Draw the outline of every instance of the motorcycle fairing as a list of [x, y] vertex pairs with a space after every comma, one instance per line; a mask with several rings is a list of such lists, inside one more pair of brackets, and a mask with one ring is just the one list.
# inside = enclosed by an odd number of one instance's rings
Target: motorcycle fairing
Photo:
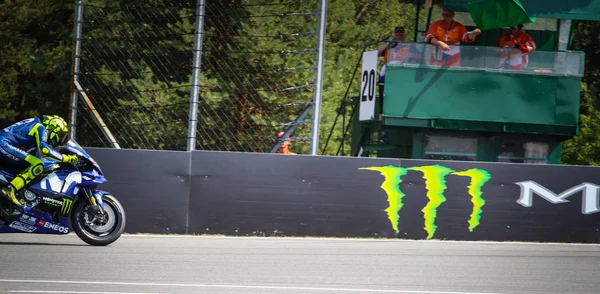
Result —
[[58, 222], [53, 221], [53, 217], [51, 213], [33, 209], [26, 209], [11, 222], [7, 225], [0, 227], [0, 233], [25, 233], [48, 234], [68, 234], [71, 230], [68, 217], [59, 217]]
[[[65, 147], [69, 151], [88, 161], [92, 166], [84, 171], [58, 169], [57, 161], [43, 159], [44, 169], [53, 171], [42, 178], [34, 181], [22, 192], [36, 198], [27, 201], [21, 214], [9, 223], [0, 227], [0, 233], [28, 233], [51, 234], [66, 234], [70, 232], [69, 216], [75, 200], [82, 186], [93, 187], [106, 181], [102, 171], [97, 163], [75, 141], [69, 141]], [[6, 170], [0, 170], [0, 182], [7, 184], [16, 174]], [[92, 190], [92, 195], [103, 210], [104, 204], [101, 197], [109, 192], [97, 190]]]

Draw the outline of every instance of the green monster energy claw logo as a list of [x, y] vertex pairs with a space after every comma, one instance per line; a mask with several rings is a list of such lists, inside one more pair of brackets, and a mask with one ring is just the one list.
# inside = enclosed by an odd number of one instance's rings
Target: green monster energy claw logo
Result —
[[482, 197], [481, 187], [492, 177], [487, 171], [475, 168], [464, 171], [455, 171], [449, 168], [438, 165], [403, 168], [389, 165], [391, 166], [372, 167], [358, 168], [361, 170], [368, 170], [379, 171], [385, 178], [381, 188], [387, 193], [389, 206], [386, 210], [388, 217], [395, 232], [399, 233], [398, 227], [399, 221], [399, 213], [403, 205], [402, 199], [406, 196], [400, 188], [402, 181], [402, 177], [410, 171], [417, 171], [422, 172], [427, 192], [426, 196], [429, 200], [425, 207], [421, 210], [424, 214], [424, 229], [428, 233], [427, 240], [433, 237], [437, 228], [435, 224], [435, 220], [437, 216], [437, 208], [446, 201], [444, 194], [446, 187], [446, 176], [450, 174], [460, 176], [469, 177], [471, 180], [468, 189], [468, 193], [471, 197], [471, 201], [473, 204], [473, 210], [468, 221], [470, 233], [480, 224], [482, 209], [486, 202]]
[[69, 213], [72, 207], [72, 200], [67, 198], [64, 198], [62, 203], [61, 214], [66, 215]]

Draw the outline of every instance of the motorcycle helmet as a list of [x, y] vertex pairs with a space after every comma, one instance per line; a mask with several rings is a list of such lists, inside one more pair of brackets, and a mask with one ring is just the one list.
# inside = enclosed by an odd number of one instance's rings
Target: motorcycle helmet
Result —
[[43, 118], [42, 123], [46, 129], [48, 133], [48, 142], [54, 147], [58, 146], [63, 145], [67, 142], [68, 130], [68, 126], [66, 122], [62, 117], [54, 115], [44, 115]]

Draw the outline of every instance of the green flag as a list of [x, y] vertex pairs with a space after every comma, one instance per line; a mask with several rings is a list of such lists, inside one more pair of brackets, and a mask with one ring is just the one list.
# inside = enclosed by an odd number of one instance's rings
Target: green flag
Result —
[[482, 30], [512, 26], [519, 24], [523, 24], [535, 22], [536, 18], [528, 15], [526, 11], [518, 0], [480, 0], [480, 1], [468, 3], [468, 9], [475, 24]]

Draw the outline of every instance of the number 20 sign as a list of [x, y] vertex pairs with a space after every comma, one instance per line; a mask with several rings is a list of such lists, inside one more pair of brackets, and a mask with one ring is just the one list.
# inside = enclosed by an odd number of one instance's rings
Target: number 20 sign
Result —
[[363, 51], [362, 60], [361, 89], [360, 90], [360, 107], [359, 120], [371, 120], [374, 118], [375, 106], [375, 98], [377, 78], [377, 50], [364, 52]]

